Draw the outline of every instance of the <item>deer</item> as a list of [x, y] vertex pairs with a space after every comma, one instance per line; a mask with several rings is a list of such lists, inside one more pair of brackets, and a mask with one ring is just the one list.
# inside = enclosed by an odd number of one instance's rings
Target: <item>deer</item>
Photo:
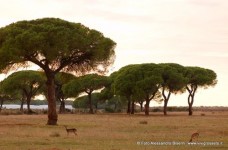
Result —
[[194, 132], [191, 136], [191, 138], [189, 142], [192, 142], [194, 140], [192, 139], [197, 139], [198, 141], [199, 133], [197, 131], [195, 134]]
[[77, 135], [76, 131], [77, 133], [77, 129], [73, 128], [67, 128], [67, 126], [64, 126], [66, 130], [68, 136], [70, 132], [75, 134], [75, 137]]

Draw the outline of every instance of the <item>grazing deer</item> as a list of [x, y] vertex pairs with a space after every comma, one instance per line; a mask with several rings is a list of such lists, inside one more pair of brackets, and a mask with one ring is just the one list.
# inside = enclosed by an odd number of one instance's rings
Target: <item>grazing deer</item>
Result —
[[68, 136], [70, 132], [75, 133], [73, 134], [77, 135], [76, 131], [77, 133], [77, 129], [73, 128], [67, 128], [67, 126], [64, 126], [66, 130]]
[[191, 136], [191, 138], [189, 142], [192, 142], [193, 139], [197, 139], [198, 141], [199, 133], [195, 132], [197, 133], [193, 133]]

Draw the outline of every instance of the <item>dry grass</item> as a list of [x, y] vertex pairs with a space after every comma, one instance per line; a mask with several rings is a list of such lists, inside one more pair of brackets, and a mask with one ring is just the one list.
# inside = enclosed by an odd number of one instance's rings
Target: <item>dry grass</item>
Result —
[[[202, 116], [200, 111], [190, 117], [185, 113], [169, 113], [169, 116], [164, 116], [160, 113], [151, 113], [151, 115], [147, 117], [140, 114], [135, 115], [117, 114], [82, 115], [69, 114], [67, 115], [59, 115], [58, 126], [46, 126], [47, 115], [1, 115], [0, 130], [0, 149], [3, 150], [88, 150], [126, 150], [130, 149], [134, 150], [149, 149], [211, 149], [228, 149], [228, 112], [216, 112], [212, 114], [211, 112], [202, 112], [206, 115]], [[192, 133], [199, 131], [200, 135], [197, 142], [221, 142], [224, 144], [216, 145], [188, 145], [188, 142]], [[67, 135], [64, 125], [78, 129], [76, 137], [74, 134]], [[150, 142], [160, 142], [160, 144], [166, 144], [170, 141], [171, 145], [153, 145], [156, 143], [147, 143]], [[147, 122], [147, 124], [140, 124], [140, 122]], [[182, 144], [180, 145], [173, 145], [175, 144]]]

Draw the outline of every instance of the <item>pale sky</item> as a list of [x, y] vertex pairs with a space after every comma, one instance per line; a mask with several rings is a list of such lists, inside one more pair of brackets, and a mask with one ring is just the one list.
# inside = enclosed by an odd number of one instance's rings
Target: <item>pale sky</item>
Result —
[[[178, 63], [185, 66], [198, 66], [214, 70], [218, 76], [218, 84], [213, 88], [200, 90], [196, 93], [194, 106], [228, 106], [228, 94], [227, 90], [228, 84], [228, 71], [227, 67], [228, 61], [228, 0], [6, 0], [0, 0], [0, 27], [1, 27], [20, 20], [28, 20], [46, 17], [54, 17], [73, 22], [79, 22], [90, 28], [95, 29], [101, 32], [106, 36], [111, 38], [117, 43], [116, 52], [116, 60], [113, 69], [117, 70], [125, 65], [139, 63], [167, 63], [169, 62]], [[172, 95], [168, 106], [177, 105], [187, 106], [187, 93], [180, 96], [176, 96]], [[151, 105], [157, 105], [155, 102]]]

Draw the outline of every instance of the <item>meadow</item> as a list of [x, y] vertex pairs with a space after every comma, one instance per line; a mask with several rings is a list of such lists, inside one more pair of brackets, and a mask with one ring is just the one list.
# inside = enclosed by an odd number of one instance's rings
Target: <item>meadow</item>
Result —
[[[142, 114], [129, 115], [125, 114], [96, 114], [92, 115], [88, 114], [69, 114], [59, 115], [58, 126], [51, 126], [45, 125], [47, 120], [47, 115], [0, 115], [0, 149], [3, 150], [142, 150], [165, 149], [169, 150], [176, 149], [184, 150], [189, 149], [212, 149], [228, 149], [228, 112], [217, 111], [215, 112], [194, 112], [194, 116], [188, 116], [186, 112], [168, 112], [168, 116], [163, 116], [161, 112], [151, 113], [149, 117]], [[68, 135], [63, 125], [66, 125], [70, 128], [77, 128], [77, 137], [73, 134]], [[199, 132], [200, 135], [198, 139], [195, 143], [188, 143], [193, 132]]]

